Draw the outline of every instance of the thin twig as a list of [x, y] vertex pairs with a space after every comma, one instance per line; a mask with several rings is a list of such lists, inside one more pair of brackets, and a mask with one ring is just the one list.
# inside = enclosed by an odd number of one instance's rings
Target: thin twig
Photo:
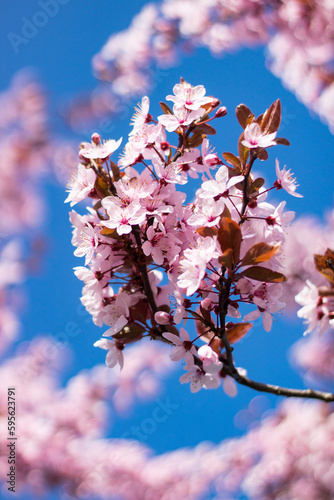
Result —
[[308, 389], [302, 390], [282, 387], [275, 385], [262, 383], [254, 381], [242, 375], [236, 370], [236, 372], [230, 373], [231, 377], [240, 384], [261, 392], [264, 392], [287, 397], [307, 398], [318, 399], [327, 402], [334, 402], [334, 394], [326, 392], [318, 391], [312, 389]]

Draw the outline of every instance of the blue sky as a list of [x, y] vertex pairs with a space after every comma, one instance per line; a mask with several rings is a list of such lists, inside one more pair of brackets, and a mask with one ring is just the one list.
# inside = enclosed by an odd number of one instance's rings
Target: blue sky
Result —
[[[300, 184], [299, 191], [305, 197], [301, 199], [289, 197], [287, 207], [298, 215], [311, 213], [321, 217], [333, 204], [332, 176], [333, 156], [333, 137], [322, 123], [297, 101], [265, 67], [264, 49], [246, 50], [221, 58], [212, 58], [204, 48], [179, 62], [177, 67], [158, 71], [158, 83], [150, 94], [153, 115], [161, 112], [157, 102], [164, 99], [181, 77], [195, 85], [203, 84], [209, 94], [218, 97], [228, 109], [228, 115], [219, 121], [217, 135], [212, 141], [220, 155], [223, 151], [236, 152], [236, 141], [241, 131], [234, 114], [235, 107], [242, 101], [257, 114], [261, 114], [276, 98], [282, 99], [283, 119], [279, 135], [288, 138], [291, 144], [289, 148], [279, 146], [270, 150], [268, 161], [256, 167], [269, 182], [275, 179], [275, 157], [292, 169]], [[0, 22], [0, 91], [6, 88], [15, 72], [28, 66], [34, 69], [47, 90], [54, 129], [58, 135], [65, 135], [79, 142], [87, 137], [76, 136], [62, 124], [55, 110], [77, 93], [94, 89], [96, 81], [92, 75], [90, 61], [111, 33], [127, 27], [133, 16], [145, 2], [132, 0], [125, 3], [113, 1], [63, 0], [58, 2], [59, 11], [25, 43], [20, 43], [14, 51], [12, 32], [20, 36], [27, 18], [30, 22], [41, 8], [38, 1], [28, 0], [24, 2], [15, 0], [3, 7]], [[22, 340], [31, 338], [38, 334], [45, 334], [60, 339], [69, 322], [75, 322], [83, 332], [69, 341], [73, 354], [64, 374], [63, 382], [78, 371], [104, 361], [104, 353], [91, 345], [101, 334], [80, 308], [81, 283], [73, 275], [72, 266], [81, 265], [81, 261], [73, 256], [70, 225], [68, 221], [69, 206], [64, 204], [65, 195], [64, 186], [51, 179], [43, 188], [49, 206], [44, 228], [48, 239], [48, 251], [39, 274], [30, 278], [25, 286], [30, 306], [23, 314]], [[178, 408], [151, 434], [143, 440], [159, 454], [183, 446], [194, 446], [203, 440], [218, 441], [244, 432], [233, 424], [237, 412], [246, 408], [256, 393], [240, 386], [238, 396], [232, 400], [221, 391], [203, 391], [192, 396], [188, 386], [180, 385], [177, 380], [182, 372], [181, 368], [167, 380], [161, 399], [168, 397]], [[270, 333], [266, 333], [258, 321], [249, 336], [236, 346], [236, 365], [246, 367], [251, 378], [283, 385], [303, 387], [302, 379], [290, 368], [287, 359], [288, 348], [302, 335], [302, 322], [292, 319], [284, 320], [279, 317]], [[157, 403], [153, 401], [135, 409], [128, 417], [116, 420], [109, 436], [119, 437], [131, 427], [149, 417]], [[126, 137], [135, 99], [129, 106], [128, 117], [116, 122], [113, 138]], [[269, 408], [275, 406], [279, 399], [267, 396], [261, 400]], [[278, 191], [276, 200], [280, 201], [286, 197]]]

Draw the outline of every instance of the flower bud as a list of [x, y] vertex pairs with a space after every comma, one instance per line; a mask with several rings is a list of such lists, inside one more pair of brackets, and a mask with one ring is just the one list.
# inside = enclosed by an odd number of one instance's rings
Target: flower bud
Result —
[[97, 145], [99, 145], [101, 141], [101, 136], [97, 133], [93, 133], [91, 137], [92, 142]]
[[163, 151], [164, 151], [170, 148], [170, 144], [168, 142], [164, 141], [165, 142], [161, 142], [160, 146]]
[[222, 165], [222, 162], [216, 153], [211, 153], [205, 156], [205, 162], [211, 167], [219, 165]]
[[221, 106], [216, 112], [215, 114], [215, 118], [219, 118], [225, 116], [226, 116], [227, 112], [227, 108], [225, 106]]
[[164, 311], [159, 311], [155, 313], [154, 318], [157, 323], [160, 324], [164, 325], [169, 324], [171, 323], [171, 319], [172, 319], [170, 314]]
[[212, 303], [211, 299], [207, 298], [206, 298], [201, 301], [201, 307], [206, 310], [209, 311], [213, 310], [212, 309]]
[[211, 103], [211, 108], [213, 109], [220, 105], [220, 100], [216, 98], [214, 98]]

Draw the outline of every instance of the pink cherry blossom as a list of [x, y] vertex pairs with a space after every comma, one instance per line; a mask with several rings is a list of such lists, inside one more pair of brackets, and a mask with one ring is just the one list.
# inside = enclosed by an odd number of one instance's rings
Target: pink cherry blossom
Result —
[[195, 393], [204, 388], [211, 389], [215, 389], [220, 385], [220, 380], [217, 374], [207, 373], [201, 368], [195, 365], [189, 368], [187, 367], [184, 368], [190, 371], [180, 377], [181, 384], [188, 383], [190, 382], [190, 386], [191, 392]]
[[100, 223], [104, 226], [116, 230], [119, 235], [128, 234], [132, 231], [132, 226], [142, 223], [145, 220], [146, 212], [138, 202], [133, 202], [123, 207], [118, 201], [117, 197], [109, 197], [102, 200], [102, 204], [106, 210], [109, 217], [109, 219]]
[[182, 83], [175, 85], [173, 89], [174, 95], [168, 95], [166, 99], [174, 102], [174, 104], [180, 108], [184, 107], [190, 110], [198, 110], [200, 107], [213, 101], [213, 98], [209, 97], [205, 97], [206, 90], [203, 85], [199, 85], [194, 87], [187, 82], [183, 81]]
[[102, 339], [95, 342], [94, 345], [95, 347], [99, 347], [108, 351], [105, 362], [109, 368], [113, 368], [118, 363], [121, 369], [123, 368], [124, 364], [124, 359], [123, 352], [119, 345], [113, 341], [108, 339]]
[[168, 313], [164, 311], [159, 311], [155, 313], [154, 318], [157, 323], [162, 325], [166, 325], [172, 322], [172, 316]]
[[69, 194], [65, 201], [66, 202], [70, 202], [71, 207], [72, 206], [86, 198], [93, 191], [96, 178], [96, 174], [92, 169], [88, 168], [81, 164], [79, 164], [78, 169], [73, 175], [71, 179], [68, 184], [68, 188]]
[[188, 220], [188, 224], [199, 227], [203, 226], [210, 227], [215, 225], [219, 223], [219, 218], [224, 209], [225, 205], [224, 201], [221, 197], [217, 202], [209, 198], [210, 199], [205, 199], [201, 202], [197, 204], [193, 214]]
[[334, 319], [333, 315], [334, 311], [334, 296], [325, 296], [323, 297], [319, 296], [318, 288], [311, 282], [307, 279], [305, 287], [294, 297], [297, 303], [303, 306], [297, 313], [298, 317], [303, 318], [308, 327], [304, 334], [305, 335], [313, 331], [318, 332], [321, 336], [329, 327], [334, 328]]
[[255, 122], [247, 125], [244, 131], [244, 139], [242, 142], [243, 145], [251, 149], [258, 148], [258, 147], [262, 148], [266, 148], [271, 146], [276, 145], [275, 139], [276, 135], [276, 132], [270, 133], [263, 133], [259, 124]]
[[189, 297], [199, 288], [201, 281], [204, 277], [207, 265], [215, 253], [216, 243], [213, 238], [205, 238], [200, 242], [199, 242], [197, 247], [191, 248], [184, 251], [184, 258], [181, 260], [179, 265], [180, 269], [180, 274], [177, 281], [179, 287], [186, 289], [186, 293]]
[[[258, 283], [253, 285], [251, 293], [253, 303], [258, 306], [258, 309], [245, 315], [244, 317], [244, 321], [252, 321], [262, 316], [264, 329], [269, 332], [271, 330], [273, 313], [280, 311], [285, 306], [284, 302], [280, 300], [282, 296], [283, 292], [282, 284]], [[245, 293], [241, 295], [246, 298], [250, 292]], [[238, 283], [238, 287], [244, 287], [245, 284]]]
[[151, 255], [155, 263], [159, 265], [163, 264], [165, 257], [169, 256], [171, 258], [179, 253], [180, 247], [176, 244], [181, 242], [170, 233], [166, 233], [158, 231], [151, 225], [147, 230], [146, 237], [147, 235], [147, 240], [143, 244], [142, 248], [145, 255], [147, 256]]
[[203, 345], [205, 346], [201, 346], [198, 350], [198, 356], [203, 362], [203, 368], [205, 369], [206, 373], [216, 373], [222, 368], [222, 364], [219, 360], [217, 353], [214, 351], [212, 349], [209, 345]]
[[240, 175], [229, 178], [228, 170], [226, 166], [221, 166], [216, 173], [215, 180], [204, 181], [198, 193], [198, 197], [206, 199], [211, 198], [227, 193], [234, 186], [240, 182], [242, 182], [244, 178]]
[[193, 358], [196, 354], [196, 350], [193, 344], [190, 339], [188, 332], [184, 328], [180, 328], [180, 338], [176, 335], [169, 332], [164, 332], [162, 336], [175, 345], [172, 349], [170, 353], [170, 358], [174, 361], [178, 361], [184, 358], [186, 362], [189, 366], [193, 364]]
[[158, 118], [159, 122], [165, 127], [168, 132], [172, 132], [176, 130], [180, 127], [190, 125], [194, 121], [202, 116], [205, 111], [201, 109], [197, 109], [193, 111], [189, 111], [187, 108], [174, 106], [173, 109], [174, 115], [168, 114], [160, 115]]
[[277, 189], [281, 189], [282, 188], [286, 190], [290, 195], [297, 197], [304, 197], [298, 193], [295, 192], [298, 186], [296, 183], [296, 179], [292, 177], [293, 173], [290, 173], [290, 170], [286, 170], [286, 167], [283, 168], [283, 170], [280, 170], [278, 161], [276, 158], [276, 171], [277, 179], [274, 185]]
[[122, 137], [117, 141], [111, 139], [105, 142], [98, 145], [94, 144], [93, 143], [91, 147], [87, 144], [83, 149], [80, 150], [80, 155], [86, 159], [97, 159], [106, 160], [112, 153], [116, 151], [122, 142]]
[[82, 230], [80, 234], [80, 239], [81, 241], [77, 249], [75, 250], [74, 255], [80, 257], [85, 256], [85, 266], [91, 261], [99, 243], [98, 238], [99, 232], [91, 224], [87, 223], [85, 227]]
[[138, 103], [138, 107], [135, 108], [135, 112], [131, 120], [131, 125], [132, 123], [133, 128], [130, 134], [131, 135], [133, 135], [137, 133], [147, 121], [149, 111], [150, 101], [148, 97], [144, 96], [141, 101], [141, 103]]
[[116, 297], [111, 303], [106, 305], [104, 309], [104, 317], [103, 319], [104, 323], [111, 326], [106, 332], [104, 332], [103, 336], [110, 336], [114, 335], [124, 328], [127, 324], [130, 313], [129, 308], [131, 305], [135, 304], [137, 300], [135, 295], [129, 296], [131, 295], [121, 292], [119, 292]]

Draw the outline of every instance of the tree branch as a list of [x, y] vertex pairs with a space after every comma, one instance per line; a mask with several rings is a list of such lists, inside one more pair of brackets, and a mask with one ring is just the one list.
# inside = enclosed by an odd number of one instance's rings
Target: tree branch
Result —
[[327, 402], [334, 402], [334, 394], [326, 392], [318, 391], [312, 389], [308, 389], [302, 390], [290, 388], [281, 387], [276, 385], [266, 384], [254, 381], [242, 375], [235, 369], [235, 372], [231, 372], [230, 375], [234, 380], [240, 384], [261, 392], [271, 393], [279, 396], [305, 398], [318, 399]]
[[257, 156], [251, 150], [251, 155], [243, 183], [243, 205], [241, 211], [241, 219], [239, 225], [244, 221], [243, 217], [245, 213], [249, 200], [247, 193], [249, 176], [251, 172], [251, 169], [255, 160]]
[[142, 250], [142, 244], [140, 232], [140, 228], [138, 225], [134, 225], [132, 231], [135, 237], [138, 253], [138, 260], [136, 264], [142, 280], [142, 283], [145, 294], [151, 309], [151, 320], [153, 328], [158, 332], [154, 339], [162, 341], [166, 343], [171, 343], [161, 335], [163, 334], [161, 333], [169, 331], [165, 325], [158, 325], [154, 319], [154, 315], [158, 310], [155, 299], [148, 276], [148, 272], [147, 267], [145, 261], [145, 256]]

